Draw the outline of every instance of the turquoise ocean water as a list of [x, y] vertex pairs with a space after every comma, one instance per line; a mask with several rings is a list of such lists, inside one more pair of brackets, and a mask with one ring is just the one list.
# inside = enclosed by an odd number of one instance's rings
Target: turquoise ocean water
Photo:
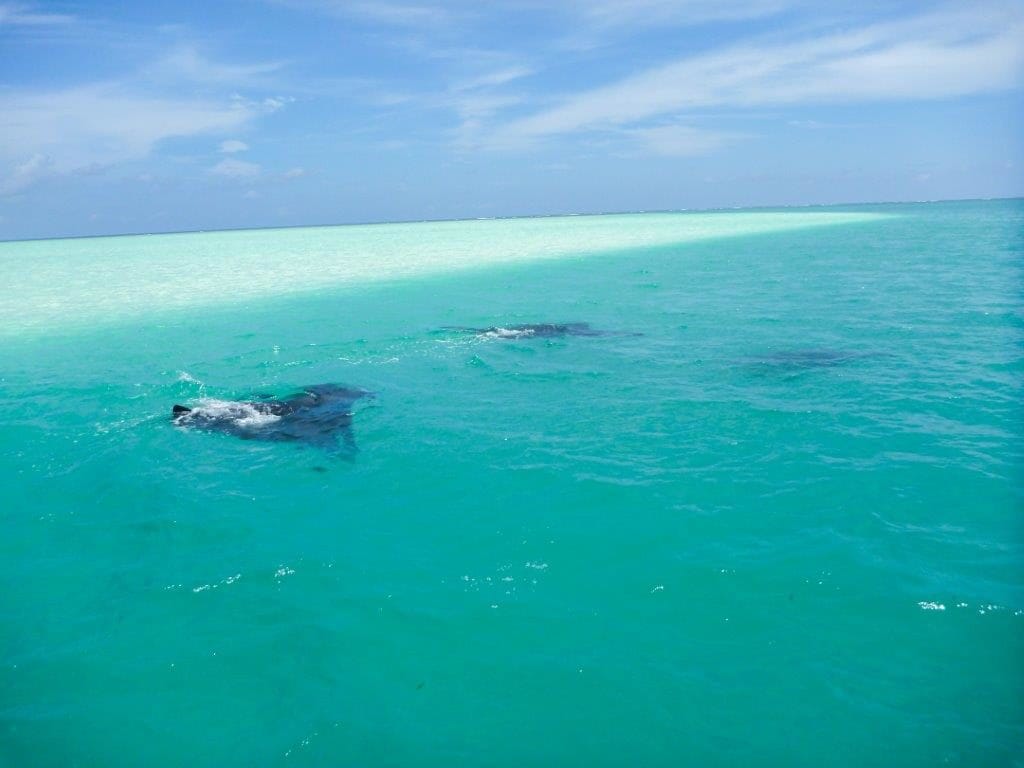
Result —
[[[693, 214], [656, 214], [319, 228], [0, 243], [5, 289], [0, 297], [0, 577], [0, 765], [8, 766], [915, 766], [1024, 765], [1024, 244], [1024, 200]], [[174, 428], [171, 405], [277, 394], [328, 381], [375, 391], [354, 406], [355, 455]], [[503, 339], [437, 329], [573, 321], [640, 335]]]

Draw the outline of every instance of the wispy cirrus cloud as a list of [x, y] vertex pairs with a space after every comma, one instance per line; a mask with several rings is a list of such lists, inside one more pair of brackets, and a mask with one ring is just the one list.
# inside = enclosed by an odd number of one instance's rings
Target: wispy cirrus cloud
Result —
[[237, 99], [190, 99], [139, 94], [119, 84], [95, 84], [57, 91], [22, 93], [0, 93], [0, 189], [6, 195], [19, 191], [48, 176], [146, 158], [161, 141], [169, 139], [232, 132], [272, 110], [261, 103]]
[[52, 165], [52, 160], [46, 155], [37, 153], [14, 165], [6, 176], [0, 177], [0, 195], [8, 195], [17, 193], [30, 186], [48, 174]]
[[246, 143], [235, 139], [231, 139], [220, 142], [219, 151], [225, 154], [231, 154], [246, 151], [250, 148]]
[[988, 12], [960, 12], [940, 13], [795, 41], [748, 43], [674, 61], [600, 87], [565, 97], [558, 105], [499, 126], [490, 133], [489, 145], [499, 147], [522, 146], [549, 136], [633, 126], [638, 128], [652, 119], [683, 115], [689, 110], [711, 106], [742, 109], [754, 107], [817, 103], [852, 103], [869, 101], [939, 99], [1017, 87], [1024, 79], [1024, 17], [1011, 8], [999, 6]]
[[517, 18], [521, 20], [527, 16], [571, 19], [570, 27], [582, 32], [641, 26], [690, 26], [715, 21], [736, 21], [769, 16], [797, 6], [812, 4], [812, 0], [496, 0], [486, 4], [465, 0], [424, 0], [418, 3], [397, 0], [266, 0], [273, 4], [374, 24], [427, 31], [453, 27], [483, 26], [493, 24], [496, 18]]
[[[563, 0], [548, 5], [548, 11], [559, 11], [570, 20], [566, 32], [557, 43], [559, 48], [578, 51], [598, 49], [651, 29], [699, 27], [704, 25], [743, 22], [777, 15], [801, 6], [811, 4], [806, 0], [632, 0], [625, 2], [618, 0]], [[830, 0], [829, 11], [835, 13], [845, 0]]]
[[[263, 77], [282, 69], [281, 62], [220, 62], [201, 54], [195, 46], [174, 47], [168, 54], [122, 78], [54, 89], [0, 89], [0, 194], [12, 194], [48, 177], [114, 165], [147, 157], [164, 140], [231, 133], [285, 106], [292, 98], [277, 96], [251, 98], [238, 95], [237, 90], [256, 87]], [[248, 147], [234, 139], [223, 144], [221, 150], [228, 153]]]
[[[608, 131], [610, 137], [657, 154], [683, 156], [710, 152], [740, 137], [735, 133], [697, 128], [687, 116], [704, 107], [745, 110], [761, 107], [947, 98], [1007, 88], [1019, 84], [1024, 38], [1020, 3], [997, 0], [983, 0], [970, 8], [956, 6], [885, 22], [857, 26], [855, 19], [878, 18], [880, 10], [897, 15], [922, 6], [909, 0], [837, 0], [824, 11], [810, 0], [502, 0], [483, 6], [461, 0], [383, 1], [371, 4], [349, 0], [267, 0], [383, 27], [381, 40], [412, 55], [439, 62], [449, 81], [439, 88], [423, 81], [392, 84], [404, 108], [451, 109], [459, 123], [447, 132], [455, 148], [522, 148], [553, 136]], [[748, 38], [746, 43], [730, 42], [575, 93], [555, 95], [541, 73], [563, 68], [564, 46], [584, 48], [646, 35], [650, 29], [720, 23], [742, 30], [741, 22], [786, 15], [800, 23], [788, 25], [786, 36]], [[453, 48], [451, 31], [480, 32], [513, 18], [534, 18], [533, 28], [546, 30], [529, 51]], [[709, 36], [709, 43], [737, 38]], [[417, 27], [415, 19], [431, 20]]]
[[781, 12], [798, 4], [797, 0], [632, 0], [626, 3], [619, 0], [587, 0], [566, 3], [572, 10], [591, 23], [606, 27], [617, 27], [623, 25], [655, 26], [668, 24], [681, 25], [692, 25], [715, 21], [731, 21], [763, 17]]
[[231, 179], [250, 180], [260, 175], [262, 171], [261, 166], [255, 163], [240, 160], [233, 158], [224, 158], [208, 170], [211, 174]]
[[199, 135], [238, 128], [259, 113], [259, 106], [237, 100], [188, 99], [138, 95], [118, 83], [90, 85], [56, 91], [21, 93], [0, 93], [0, 141], [6, 152], [17, 151], [26, 155], [45, 154], [52, 157], [57, 165], [65, 167], [140, 157], [148, 153], [157, 142], [169, 137]]
[[342, 13], [359, 17], [375, 22], [398, 26], [416, 28], [449, 24], [457, 18], [457, 13], [449, 8], [439, 5], [379, 2], [331, 2], [327, 0], [323, 4], [336, 7]]
[[623, 130], [624, 136], [637, 144], [640, 150], [646, 153], [665, 156], [684, 157], [702, 155], [719, 149], [744, 137], [736, 133], [708, 130], [680, 124], [669, 124]]
[[806, 2], [806, 0], [629, 0], [561, 0], [536, 5], [549, 13], [557, 13], [568, 19], [567, 30], [558, 43], [558, 47], [573, 50], [584, 50], [598, 48], [643, 29], [669, 27], [678, 28], [698, 26], [718, 22], [735, 22], [761, 18], [781, 13]]
[[0, 28], [7, 26], [45, 26], [66, 25], [75, 21], [75, 17], [67, 14], [44, 12], [39, 11], [36, 6], [12, 3], [0, 3]]
[[463, 80], [457, 81], [450, 86], [451, 91], [467, 91], [502, 86], [519, 79], [535, 74], [536, 69], [523, 65], [512, 65], [503, 68], [483, 73]]
[[259, 86], [268, 84], [268, 76], [278, 72], [284, 67], [284, 62], [277, 61], [245, 63], [227, 63], [214, 60], [205, 55], [195, 45], [183, 45], [176, 48], [145, 69], [145, 74], [152, 78], [178, 83], [189, 82], [217, 86]]
[[489, 120], [504, 110], [522, 104], [526, 99], [524, 95], [507, 90], [505, 86], [537, 73], [534, 68], [523, 65], [511, 65], [498, 69], [492, 70], [453, 82], [438, 100], [440, 105], [454, 110], [459, 120], [458, 126], [452, 131], [453, 145], [458, 149], [473, 149], [478, 143], [480, 134], [485, 128]]
[[422, 3], [396, 2], [381, 0], [270, 0], [273, 4], [320, 13], [341, 18], [386, 26], [419, 30], [449, 26], [468, 16], [470, 4], [428, 2]]

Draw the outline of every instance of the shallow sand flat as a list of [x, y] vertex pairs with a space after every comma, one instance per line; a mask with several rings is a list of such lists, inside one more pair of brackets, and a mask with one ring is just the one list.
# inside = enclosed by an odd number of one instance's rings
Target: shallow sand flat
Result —
[[0, 296], [0, 335], [116, 320], [144, 313], [246, 301], [255, 298], [522, 262], [780, 232], [878, 220], [879, 214], [800, 210], [781, 212], [746, 212], [635, 214], [456, 221], [232, 231], [13, 242], [0, 243], [0, 262], [5, 268], [5, 289]]

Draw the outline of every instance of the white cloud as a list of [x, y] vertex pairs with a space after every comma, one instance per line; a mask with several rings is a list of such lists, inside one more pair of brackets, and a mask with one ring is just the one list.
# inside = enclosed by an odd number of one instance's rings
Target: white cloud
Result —
[[817, 120], [790, 120], [786, 123], [792, 127], [816, 130], [826, 126], [826, 124]]
[[[552, 11], [561, 11], [570, 15], [569, 32], [561, 41], [560, 47], [572, 50], [586, 50], [596, 48], [643, 28], [658, 27], [681, 27], [696, 26], [713, 22], [730, 22], [754, 19], [779, 13], [808, 0], [563, 0], [559, 2], [538, 3], [538, 7]], [[833, 6], [839, 0], [829, 0]]]
[[[228, 87], [252, 82], [280, 68], [277, 63], [235, 65], [213, 62], [199, 55], [192, 47], [177, 48], [157, 63], [119, 81], [100, 82], [55, 90], [28, 90], [0, 89], [0, 192], [24, 188], [45, 175], [56, 175], [101, 169], [114, 164], [145, 158], [164, 140], [231, 133], [248, 125], [258, 117], [277, 111], [293, 99], [285, 97], [252, 98], [226, 92]], [[221, 144], [221, 152], [232, 153], [248, 149], [244, 143], [230, 138]], [[47, 169], [23, 167], [35, 157], [47, 157]], [[192, 82], [205, 86], [198, 96]], [[0, 11], [10, 14], [10, 6], [0, 6]]]
[[757, 18], [780, 12], [797, 5], [807, 5], [814, 0], [495, 0], [486, 4], [463, 0], [437, 0], [415, 3], [387, 0], [267, 0], [275, 4], [369, 23], [422, 31], [431, 29], [488, 25], [501, 16], [522, 17], [526, 14], [543, 14], [572, 18], [571, 27], [591, 31], [626, 26], [694, 25], [712, 21], [727, 21]]
[[451, 9], [437, 5], [416, 5], [404, 3], [382, 2], [376, 0], [371, 2], [327, 2], [322, 4], [342, 8], [343, 13], [360, 17], [373, 22], [417, 29], [426, 26], [433, 26], [451, 23], [455, 15]]
[[219, 152], [227, 154], [231, 154], [246, 151], [250, 148], [247, 144], [239, 140], [230, 139], [222, 142], [219, 146]]
[[204, 55], [195, 46], [185, 45], [173, 50], [167, 55], [145, 70], [148, 77], [179, 83], [186, 81], [209, 85], [259, 85], [265, 83], [268, 76], [278, 72], [284, 66], [283, 62], [262, 62], [243, 64], [228, 64], [212, 60]]
[[488, 71], [474, 77], [458, 81], [448, 87], [448, 92], [438, 99], [439, 104], [454, 110], [460, 121], [459, 125], [453, 132], [455, 146], [464, 149], [471, 149], [479, 144], [479, 138], [487, 120], [503, 110], [523, 103], [524, 96], [502, 90], [505, 85], [536, 73], [535, 69], [522, 65], [511, 65], [500, 69]]
[[481, 138], [486, 136], [486, 121], [503, 109], [522, 103], [524, 97], [512, 95], [482, 93], [474, 94], [453, 99], [448, 104], [459, 115], [460, 123], [453, 132], [454, 146], [466, 150], [477, 149], [485, 140]]
[[648, 70], [603, 87], [570, 96], [558, 106], [506, 124], [490, 134], [490, 143], [495, 146], [515, 146], [550, 135], [641, 124], [645, 121], [708, 106], [747, 107], [806, 103], [853, 102], [894, 99], [935, 99], [1012, 88], [1021, 84], [1024, 67], [1024, 20], [1019, 12], [997, 10], [939, 14], [819, 37], [807, 41], [742, 45], [680, 60]]
[[451, 4], [394, 2], [382, 0], [355, 1], [351, 0], [271, 0], [276, 4], [301, 9], [315, 11], [333, 16], [362, 21], [367, 23], [419, 30], [432, 27], [448, 26], [464, 15], [464, 12], [454, 9]]
[[482, 88], [489, 88], [503, 85], [518, 79], [534, 74], [535, 70], [529, 67], [518, 65], [486, 73], [466, 80], [460, 81], [451, 86], [451, 90], [456, 91], [476, 90]]
[[283, 173], [284, 178], [289, 179], [299, 178], [306, 175], [307, 171], [301, 167], [292, 167]]
[[282, 108], [286, 105], [293, 102], [296, 99], [289, 97], [267, 97], [260, 102], [260, 106], [268, 112], [273, 112]]
[[480, 119], [492, 115], [505, 108], [519, 104], [523, 101], [523, 97], [510, 94], [486, 93], [460, 97], [451, 101], [450, 104], [463, 120], [469, 120]]
[[212, 167], [209, 172], [215, 175], [233, 179], [251, 179], [261, 174], [262, 168], [257, 164], [232, 158], [225, 158]]
[[626, 25], [658, 26], [667, 24], [690, 25], [716, 21], [751, 19], [778, 13], [794, 5], [794, 0], [587, 0], [583, 2], [571, 2], [571, 6], [588, 21], [607, 27]]
[[[261, 113], [260, 108], [243, 102], [206, 99], [186, 99], [136, 95], [118, 84], [99, 84], [57, 91], [24, 93], [0, 92], [0, 162], [25, 162], [25, 158], [48, 157], [49, 173], [67, 173], [145, 157], [162, 140], [237, 130]], [[17, 170], [6, 179], [24, 178]]]
[[22, 4], [7, 4], [0, 4], [0, 26], [49, 26], [70, 24], [75, 20], [73, 16], [64, 14], [44, 13], [38, 13], [34, 11], [34, 7]]
[[6, 177], [0, 178], [0, 195], [7, 195], [16, 193], [26, 188], [51, 172], [52, 160], [46, 155], [37, 153], [23, 161], [14, 165], [11, 171]]
[[625, 131], [626, 135], [636, 140], [649, 153], [668, 156], [691, 156], [709, 153], [738, 138], [735, 134], [717, 132], [704, 130], [682, 125], [661, 125], [650, 127], [630, 129]]

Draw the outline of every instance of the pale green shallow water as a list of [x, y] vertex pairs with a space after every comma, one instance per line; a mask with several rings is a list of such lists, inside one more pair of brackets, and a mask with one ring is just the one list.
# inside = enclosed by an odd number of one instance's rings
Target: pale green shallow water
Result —
[[[0, 765], [21, 766], [622, 766], [992, 766], [1024, 764], [1024, 502], [1022, 201], [999, 201], [772, 212], [619, 216], [306, 229], [0, 244], [6, 286], [0, 304], [0, 516]], [[171, 404], [208, 397], [239, 398], [326, 381], [374, 389], [378, 397], [356, 405], [354, 461], [299, 447], [175, 430], [167, 419]], [[575, 320], [644, 335], [502, 341], [434, 332], [439, 325], [494, 325]], [[838, 365], [764, 364], [765, 357], [824, 349], [851, 355]]]

